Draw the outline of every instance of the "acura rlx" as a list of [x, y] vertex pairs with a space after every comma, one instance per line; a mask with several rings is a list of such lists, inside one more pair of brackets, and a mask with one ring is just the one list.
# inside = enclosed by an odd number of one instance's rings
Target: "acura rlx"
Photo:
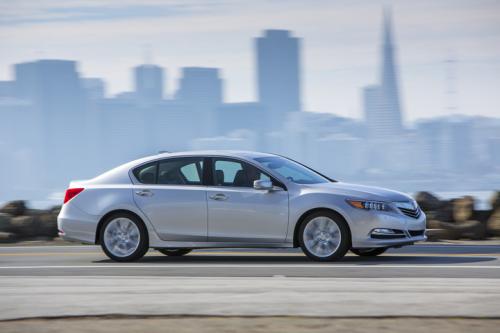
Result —
[[71, 182], [66, 192], [63, 206], [58, 218], [59, 233], [64, 239], [101, 245], [107, 256], [116, 261], [130, 261], [140, 259], [151, 247], [168, 256], [180, 256], [201, 248], [272, 248], [301, 247], [304, 253], [313, 260], [324, 261], [339, 260], [349, 251], [362, 256], [376, 256], [391, 247], [398, 247], [425, 240], [426, 217], [412, 198], [406, 194], [381, 188], [349, 184], [334, 180], [300, 163], [281, 156], [258, 152], [211, 151], [201, 152], [164, 153], [129, 162], [90, 180]]

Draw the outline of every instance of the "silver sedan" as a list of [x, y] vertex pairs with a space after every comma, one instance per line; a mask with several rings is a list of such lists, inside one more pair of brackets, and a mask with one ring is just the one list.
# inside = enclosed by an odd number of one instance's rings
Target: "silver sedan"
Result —
[[58, 218], [59, 233], [64, 239], [101, 245], [104, 252], [115, 261], [128, 261], [140, 259], [151, 247], [169, 256], [180, 256], [199, 248], [273, 248], [300, 247], [309, 258], [320, 261], [339, 260], [350, 250], [358, 255], [371, 256], [383, 253], [387, 248], [408, 245], [425, 240], [426, 216], [411, 197], [402, 193], [380, 188], [343, 183], [323, 175], [300, 163], [278, 155], [250, 152], [209, 151], [201, 152], [166, 153], [144, 158], [124, 164], [90, 180], [72, 182], [66, 192], [63, 206]]

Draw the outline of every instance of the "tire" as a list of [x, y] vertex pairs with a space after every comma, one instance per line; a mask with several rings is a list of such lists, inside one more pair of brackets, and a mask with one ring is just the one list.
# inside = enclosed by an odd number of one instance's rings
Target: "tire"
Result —
[[105, 254], [112, 260], [120, 262], [128, 262], [137, 260], [143, 257], [149, 249], [148, 233], [144, 223], [139, 218], [132, 214], [126, 213], [118, 213], [110, 216], [104, 221], [100, 231], [99, 237], [101, 246]]
[[317, 261], [334, 261], [339, 260], [344, 257], [351, 245], [350, 233], [348, 225], [340, 215], [330, 211], [325, 210], [312, 213], [304, 219], [299, 228], [299, 243], [304, 253], [311, 259]]
[[173, 249], [159, 248], [161, 249], [156, 249], [160, 252], [165, 255], [175, 257], [183, 256], [191, 252], [193, 250], [191, 249], [187, 249], [183, 248], [177, 249]]
[[387, 248], [382, 247], [380, 248], [373, 248], [355, 249], [351, 249], [351, 252], [359, 256], [368, 257], [377, 256], [384, 253], [387, 249]]

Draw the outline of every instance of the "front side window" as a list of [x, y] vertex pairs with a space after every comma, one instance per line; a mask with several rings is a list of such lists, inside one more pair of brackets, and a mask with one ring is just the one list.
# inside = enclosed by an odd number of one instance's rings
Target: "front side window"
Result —
[[269, 176], [262, 172], [257, 168], [249, 164], [239, 161], [224, 159], [214, 159], [214, 182], [216, 186], [248, 187], [253, 187], [253, 182], [256, 180], [270, 180]]
[[300, 164], [288, 159], [282, 157], [276, 156], [271, 156], [269, 157], [265, 157], [255, 158], [255, 160], [261, 164], [266, 168], [273, 171], [287, 179], [293, 182], [300, 184], [311, 184], [326, 183], [330, 182], [330, 180], [316, 172]]

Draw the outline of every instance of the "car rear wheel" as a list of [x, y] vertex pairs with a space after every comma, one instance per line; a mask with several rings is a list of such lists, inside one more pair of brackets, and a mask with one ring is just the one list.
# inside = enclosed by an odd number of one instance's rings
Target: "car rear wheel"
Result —
[[192, 251], [192, 249], [156, 249], [160, 252], [165, 255], [174, 257], [186, 255]]
[[351, 249], [351, 253], [352, 252], [357, 255], [362, 256], [368, 257], [373, 256], [377, 256], [384, 253], [387, 249], [388, 248], [369, 248]]
[[125, 262], [137, 260], [144, 256], [148, 249], [148, 240], [147, 231], [142, 221], [132, 214], [122, 213], [113, 215], [106, 219], [101, 229], [100, 236], [101, 246], [106, 255], [110, 258], [116, 261]]
[[334, 213], [329, 211], [320, 211], [311, 214], [301, 223], [299, 231], [299, 242], [304, 253], [310, 258], [317, 261], [333, 261], [341, 259], [350, 248], [350, 233], [346, 222], [341, 217]]

